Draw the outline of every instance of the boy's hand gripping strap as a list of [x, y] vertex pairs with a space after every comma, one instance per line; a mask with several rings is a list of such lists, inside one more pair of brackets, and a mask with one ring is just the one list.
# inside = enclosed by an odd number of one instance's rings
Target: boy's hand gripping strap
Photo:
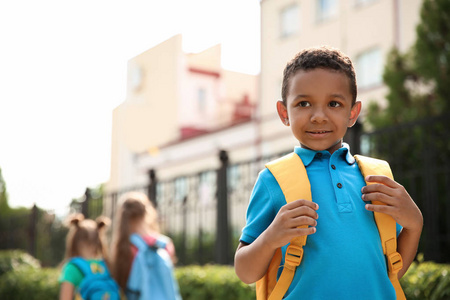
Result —
[[[279, 184], [288, 204], [289, 203], [301, 199], [312, 201], [310, 183], [303, 163], [298, 155], [293, 152], [266, 165]], [[275, 286], [268, 299], [273, 300], [282, 299], [289, 287], [293, 279], [296, 268], [301, 262], [303, 255], [303, 247], [306, 243], [306, 236], [299, 236], [292, 239], [286, 251], [284, 268]], [[306, 228], [309, 226], [305, 225], [299, 228]]]
[[[387, 259], [388, 271], [388, 275], [392, 284], [395, 288], [397, 299], [406, 299], [397, 276], [398, 272], [402, 269], [403, 265], [402, 257], [397, 251], [396, 221], [389, 215], [377, 212], [374, 212], [374, 217], [377, 225], [381, 240], [383, 251]], [[369, 175], [384, 175], [392, 179], [393, 177], [389, 164], [385, 161], [371, 158], [359, 155], [354, 155], [356, 160], [364, 178]], [[374, 201], [371, 203], [378, 205], [386, 205], [382, 202]], [[367, 183], [368, 185], [374, 183]]]

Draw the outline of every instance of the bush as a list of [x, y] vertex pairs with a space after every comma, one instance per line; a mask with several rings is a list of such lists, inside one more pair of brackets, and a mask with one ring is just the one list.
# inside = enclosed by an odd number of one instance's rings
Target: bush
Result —
[[0, 293], [2, 299], [29, 300], [58, 299], [59, 291], [59, 284], [58, 282], [59, 270], [55, 268], [43, 268], [23, 267], [2, 275], [0, 282]]
[[27, 267], [40, 268], [40, 262], [29, 254], [21, 250], [5, 250], [0, 252], [0, 276], [9, 271], [18, 269], [23, 267]]
[[224, 299], [246, 299], [256, 299], [254, 286], [250, 286], [241, 282], [235, 274], [233, 267], [229, 266], [205, 265], [207, 266], [189, 266], [176, 268], [175, 273], [177, 279], [180, 287], [180, 292], [183, 300], [192, 300], [215, 299], [219, 300]]
[[450, 299], [450, 265], [433, 263], [434, 262], [423, 262], [422, 256], [419, 256], [419, 263], [413, 262], [408, 271], [400, 281], [405, 293], [407, 299], [411, 300], [428, 299], [432, 300], [445, 299]]
[[177, 251], [178, 264], [179, 266], [198, 265], [198, 264], [203, 265], [213, 261], [214, 260], [215, 244], [215, 236], [210, 233], [205, 232], [198, 236], [194, 236], [184, 237], [182, 233], [170, 233], [168, 234], [171, 238]]

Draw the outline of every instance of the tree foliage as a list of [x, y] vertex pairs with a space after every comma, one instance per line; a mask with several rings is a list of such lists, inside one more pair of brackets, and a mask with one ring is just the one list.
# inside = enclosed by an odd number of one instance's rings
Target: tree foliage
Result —
[[396, 180], [406, 188], [421, 210], [427, 222], [422, 235], [419, 250], [424, 253], [425, 259], [443, 262], [450, 262], [450, 242], [447, 237], [449, 233], [450, 224], [448, 220], [448, 212], [450, 208], [450, 194], [447, 188], [450, 184], [448, 173], [450, 146], [449, 132], [450, 74], [450, 0], [423, 0], [420, 16], [420, 21], [416, 29], [416, 41], [406, 53], [400, 53], [397, 49], [393, 49], [388, 56], [383, 75], [384, 82], [388, 89], [385, 108], [373, 102], [369, 107], [367, 121], [375, 130], [365, 135], [366, 146], [370, 149], [368, 155], [385, 159], [390, 163]]
[[59, 222], [55, 222], [55, 215], [37, 207], [31, 208], [20, 207], [18, 208], [10, 208], [8, 201], [9, 197], [6, 188], [6, 184], [0, 168], [0, 249], [21, 249], [29, 252], [34, 255], [45, 265], [53, 266], [57, 264], [62, 260], [64, 249], [65, 236], [67, 232], [66, 228], [60, 226]]
[[8, 196], [7, 192], [6, 183], [3, 177], [1, 167], [0, 169], [0, 216], [3, 215], [7, 214], [10, 209], [9, 207], [8, 200]]
[[368, 122], [375, 128], [379, 128], [391, 125], [403, 123], [447, 112], [450, 106], [450, 0], [424, 0], [421, 10], [421, 19], [416, 29], [416, 42], [407, 53], [402, 54], [395, 48], [389, 53], [383, 76], [383, 80], [388, 89], [386, 108], [382, 108], [378, 103], [372, 102], [369, 106]]
[[450, 1], [446, 0], [425, 0], [421, 10], [421, 21], [417, 28], [417, 38], [414, 47], [414, 59], [417, 72], [426, 80], [431, 81], [434, 85], [434, 90], [436, 98], [434, 102], [435, 109], [439, 111], [448, 111], [450, 99], [450, 5]]
[[102, 214], [103, 210], [103, 203], [104, 187], [104, 183], [92, 188], [87, 188], [85, 193], [82, 197], [72, 199], [70, 205], [70, 213], [83, 213], [83, 206], [86, 205], [85, 209], [87, 210], [87, 215], [85, 215], [85, 218], [95, 219]]

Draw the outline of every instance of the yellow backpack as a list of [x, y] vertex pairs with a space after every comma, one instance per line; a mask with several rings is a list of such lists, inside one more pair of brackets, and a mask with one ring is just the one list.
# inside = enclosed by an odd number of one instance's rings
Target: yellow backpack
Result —
[[[256, 292], [257, 300], [278, 300], [283, 298], [293, 279], [295, 273], [296, 267], [300, 265], [303, 254], [303, 247], [306, 243], [306, 236], [300, 236], [291, 240], [290, 244], [286, 250], [285, 261], [281, 275], [277, 282], [277, 274], [281, 261], [282, 255], [280, 247], [275, 253], [264, 277], [257, 281], [256, 286]], [[291, 153], [271, 162], [266, 165], [277, 181], [286, 199], [287, 203], [300, 199], [312, 201], [310, 183], [304, 166], [299, 156], [295, 153]], [[397, 251], [396, 221], [387, 214], [373, 212], [380, 236], [384, 255], [386, 256], [388, 267], [388, 276], [396, 292], [397, 299], [406, 299], [398, 279], [397, 274], [403, 266], [403, 262], [401, 256]], [[393, 178], [389, 164], [385, 161], [371, 158], [359, 155], [354, 155], [356, 160], [364, 178], [369, 175], [383, 175]], [[380, 202], [373, 201], [374, 204], [384, 204]]]

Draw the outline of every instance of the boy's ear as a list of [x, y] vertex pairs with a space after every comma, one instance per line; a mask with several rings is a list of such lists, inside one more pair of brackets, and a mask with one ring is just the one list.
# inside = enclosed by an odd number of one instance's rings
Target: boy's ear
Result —
[[277, 104], [277, 111], [280, 119], [283, 124], [288, 125], [289, 123], [289, 121], [287, 109], [283, 102], [284, 101], [278, 100], [276, 106]]
[[350, 119], [349, 117], [348, 127], [352, 127], [355, 124], [358, 117], [361, 111], [361, 105], [362, 105], [360, 101], [356, 101], [352, 108], [351, 107]]

